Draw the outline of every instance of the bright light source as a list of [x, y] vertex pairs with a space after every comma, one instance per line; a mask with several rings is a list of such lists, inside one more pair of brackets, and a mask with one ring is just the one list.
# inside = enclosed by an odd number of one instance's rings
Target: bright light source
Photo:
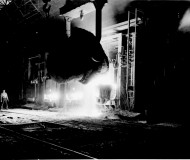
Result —
[[115, 84], [113, 75], [110, 70], [109, 71], [103, 74], [96, 75], [96, 76], [92, 78], [92, 79], [89, 83], [89, 87], [95, 86], [97, 87], [99, 85], [109, 85], [113, 88], [116, 89], [116, 84]]
[[[114, 100], [116, 96], [116, 90], [117, 88], [115, 83], [114, 82], [114, 69], [110, 67], [109, 71], [105, 73], [102, 73], [98, 75], [96, 75], [86, 84], [77, 83], [78, 81], [73, 83], [73, 88], [68, 91], [67, 90], [66, 99], [68, 101], [68, 105], [66, 105], [66, 109], [65, 113], [67, 116], [74, 117], [87, 117], [100, 118], [103, 114], [102, 110], [101, 105], [99, 102], [99, 98], [101, 97], [101, 92], [100, 88], [105, 86], [109, 86], [107, 87], [112, 89], [111, 90], [110, 100]], [[71, 84], [69, 85], [72, 85], [72, 81]]]
[[81, 100], [82, 99], [84, 95], [83, 95], [82, 91], [76, 91], [66, 94], [66, 99], [69, 100]]
[[60, 96], [58, 92], [52, 92], [44, 94], [44, 100], [51, 101], [49, 102], [54, 102], [58, 100]]
[[4, 5], [8, 5], [11, 1], [12, 0], [0, 0], [0, 4]]

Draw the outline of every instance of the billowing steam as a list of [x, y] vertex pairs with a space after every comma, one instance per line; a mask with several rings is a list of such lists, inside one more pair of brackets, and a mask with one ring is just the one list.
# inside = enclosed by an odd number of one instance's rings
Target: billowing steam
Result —
[[[108, 3], [104, 5], [103, 9], [102, 10], [102, 26], [103, 28], [106, 27], [116, 24], [117, 20], [116, 21], [116, 17], [118, 17], [118, 15], [122, 15], [122, 13], [124, 13], [128, 4], [132, 1], [130, 0], [108, 0]], [[80, 19], [81, 18], [73, 19], [72, 23], [73, 25], [78, 27], [83, 28], [95, 34], [95, 29], [96, 25], [95, 20], [95, 11], [93, 12], [88, 14], [84, 16], [84, 18], [82, 22]]]
[[108, 4], [109, 2], [111, 6], [112, 4], [114, 11], [115, 9], [115, 14], [120, 14], [125, 12], [125, 10], [126, 6], [133, 0], [117, 0], [119, 1], [113, 0], [108, 0]]
[[187, 10], [183, 16], [183, 17], [180, 22], [179, 28], [177, 28], [181, 31], [186, 32], [190, 32], [190, 8], [188, 9]]
[[77, 86], [78, 87], [72, 89], [71, 92], [67, 92], [66, 95], [68, 103], [70, 100], [71, 104], [71, 105], [66, 104], [65, 108], [64, 113], [67, 117], [87, 117], [100, 118], [103, 116], [104, 116], [103, 108], [103, 104], [99, 103], [98, 100], [101, 97], [100, 86], [109, 86], [112, 92], [110, 94], [112, 98], [115, 97], [116, 85], [114, 82], [113, 75], [113, 70], [108, 69], [110, 70], [109, 71], [103, 74], [96, 75], [86, 84], [82, 84], [76, 81], [77, 80], [73, 80], [70, 83], [74, 82], [75, 86]]

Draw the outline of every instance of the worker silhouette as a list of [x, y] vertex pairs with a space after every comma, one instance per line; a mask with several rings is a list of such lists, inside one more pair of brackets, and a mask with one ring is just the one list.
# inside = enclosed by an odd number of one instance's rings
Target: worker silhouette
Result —
[[2, 105], [1, 103], [1, 109], [3, 109], [3, 105], [5, 104], [6, 105], [6, 109], [8, 109], [8, 104], [9, 98], [8, 100], [8, 95], [5, 91], [4, 89], [3, 92], [1, 94], [1, 101]]

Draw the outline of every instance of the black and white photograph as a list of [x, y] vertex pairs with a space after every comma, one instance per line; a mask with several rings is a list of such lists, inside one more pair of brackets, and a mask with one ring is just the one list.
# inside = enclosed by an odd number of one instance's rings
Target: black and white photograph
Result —
[[79, 159], [190, 159], [189, 149], [190, 139], [190, 104], [189, 88], [190, 78], [189, 56], [190, 52], [190, 0], [0, 0], [0, 93], [1, 97], [0, 106], [0, 159], [21, 160], [30, 160]]

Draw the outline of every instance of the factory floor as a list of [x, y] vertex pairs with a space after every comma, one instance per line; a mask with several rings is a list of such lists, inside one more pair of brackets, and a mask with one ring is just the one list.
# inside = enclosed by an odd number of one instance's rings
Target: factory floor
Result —
[[149, 124], [144, 120], [135, 120], [115, 118], [110, 119], [106, 117], [102, 118], [78, 117], [70, 117], [64, 114], [64, 112], [59, 110], [35, 110], [19, 108], [11, 109], [0, 111], [0, 152], [4, 159], [61, 159], [59, 158], [70, 159], [76, 158], [81, 159], [110, 159], [147, 158], [190, 158], [188, 147], [190, 141], [188, 128], [180, 124], [164, 122], [162, 123]]

